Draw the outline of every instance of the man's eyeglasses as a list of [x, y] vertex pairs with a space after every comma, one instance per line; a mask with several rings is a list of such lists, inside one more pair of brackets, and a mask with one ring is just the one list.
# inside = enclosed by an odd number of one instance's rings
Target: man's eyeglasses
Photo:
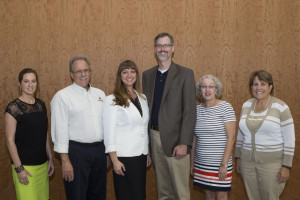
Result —
[[86, 74], [86, 73], [90, 72], [90, 69], [85, 69], [81, 70], [77, 70], [72, 72], [75, 74], [82, 74], [82, 73]]
[[163, 48], [161, 47], [165, 48], [168, 48], [174, 45], [171, 44], [158, 44], [154, 46], [157, 48]]

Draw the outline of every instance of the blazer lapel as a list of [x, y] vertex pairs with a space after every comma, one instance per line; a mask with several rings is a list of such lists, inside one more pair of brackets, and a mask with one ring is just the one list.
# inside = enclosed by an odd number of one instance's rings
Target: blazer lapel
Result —
[[[129, 104], [130, 104], [128, 108], [126, 108], [128, 111], [129, 112], [132, 114], [136, 115], [135, 116], [134, 118], [138, 118], [142, 120], [143, 118], [140, 113], [136, 106], [134, 105], [135, 104], [130, 101], [132, 100], [128, 100]], [[141, 102], [142, 111], [143, 109], [143, 107]]]
[[146, 114], [146, 110], [145, 112], [146, 107], [144, 107], [149, 105], [146, 105], [146, 101], [142, 99], [141, 95], [140, 97], [136, 90], [133, 91], [135, 92], [140, 103], [140, 104], [142, 111], [142, 117], [139, 111], [136, 107], [131, 101], [130, 99], [129, 101], [131, 106], [130, 107], [135, 110], [134, 112], [140, 117], [141, 117], [143, 120]]
[[164, 88], [163, 94], [161, 102], [163, 102], [173, 82], [173, 80], [177, 72], [177, 69], [174, 63], [172, 62], [170, 67], [168, 73], [166, 81]]
[[147, 103], [146, 102], [143, 98], [142, 100], [142, 97], [138, 96], [138, 97], [141, 107], [143, 115], [142, 116], [143, 120], [144, 120], [146, 113], [147, 115], [146, 110], [146, 106], [149, 106], [145, 104]]

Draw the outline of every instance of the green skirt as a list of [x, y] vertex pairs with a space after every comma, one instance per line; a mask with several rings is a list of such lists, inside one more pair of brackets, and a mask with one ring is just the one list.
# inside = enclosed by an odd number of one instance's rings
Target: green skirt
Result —
[[16, 192], [16, 196], [18, 200], [49, 200], [49, 179], [47, 170], [48, 166], [48, 162], [45, 162], [44, 164], [32, 166], [24, 165], [24, 167], [32, 176], [27, 175], [28, 181], [29, 179], [29, 184], [27, 185], [22, 184], [18, 179], [18, 176], [15, 170], [15, 167], [12, 163], [12, 168], [13, 180], [15, 187]]

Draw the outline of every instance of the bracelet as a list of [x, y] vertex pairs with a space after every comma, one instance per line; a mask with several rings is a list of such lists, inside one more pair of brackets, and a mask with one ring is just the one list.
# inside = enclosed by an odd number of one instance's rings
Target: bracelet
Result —
[[291, 167], [283, 165], [281, 166], [284, 167], [288, 169], [291, 169]]
[[22, 172], [24, 169], [23, 165], [19, 165], [21, 166], [15, 168], [15, 171], [18, 173]]

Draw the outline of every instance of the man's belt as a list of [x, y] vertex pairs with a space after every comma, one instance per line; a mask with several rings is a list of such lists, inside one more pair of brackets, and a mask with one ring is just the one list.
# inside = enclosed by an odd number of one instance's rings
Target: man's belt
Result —
[[74, 144], [76, 144], [84, 146], [97, 146], [103, 143], [103, 141], [100, 142], [86, 143], [81, 142], [70, 140], [69, 139], [69, 143]]
[[151, 125], [150, 127], [152, 130], [159, 131], [159, 127], [157, 126], [155, 126]]

